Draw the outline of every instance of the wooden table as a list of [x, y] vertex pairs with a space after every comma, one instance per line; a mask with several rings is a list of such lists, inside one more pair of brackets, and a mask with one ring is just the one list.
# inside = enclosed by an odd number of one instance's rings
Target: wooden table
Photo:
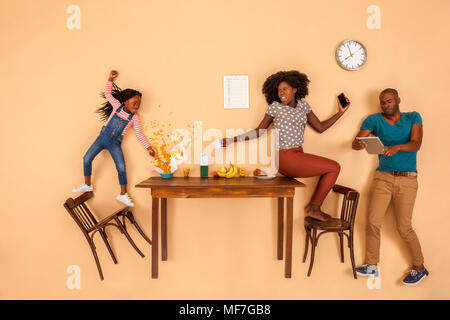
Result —
[[304, 187], [304, 184], [294, 179], [285, 177], [276, 177], [273, 179], [264, 180], [253, 177], [240, 177], [228, 179], [224, 178], [176, 177], [169, 179], [163, 179], [160, 177], [152, 177], [136, 185], [137, 188], [150, 188], [152, 200], [152, 278], [158, 278], [158, 262], [159, 238], [158, 229], [159, 201], [161, 204], [161, 237], [162, 261], [167, 261], [167, 198], [255, 198], [270, 197], [278, 199], [277, 240], [277, 260], [283, 260], [284, 213], [284, 198], [287, 198], [286, 224], [285, 278], [291, 278], [292, 260], [293, 220], [293, 199], [296, 187]]

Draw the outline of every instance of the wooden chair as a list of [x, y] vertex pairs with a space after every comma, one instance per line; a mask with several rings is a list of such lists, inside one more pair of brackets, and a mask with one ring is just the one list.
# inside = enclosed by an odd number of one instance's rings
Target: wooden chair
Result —
[[[105, 228], [108, 226], [115, 226], [123, 233], [131, 245], [138, 253], [142, 258], [144, 255], [135, 244], [126, 230], [125, 219], [126, 218], [135, 226], [138, 231], [148, 243], [152, 244], [151, 240], [144, 233], [137, 223], [129, 208], [130, 207], [125, 207], [108, 216], [100, 221], [96, 219], [87, 206], [85, 202], [93, 197], [93, 192], [86, 192], [74, 199], [70, 198], [65, 201], [64, 206], [80, 228], [87, 240], [94, 256], [101, 280], [104, 279], [93, 238], [96, 233], [99, 232], [111, 256], [114, 263], [117, 264], [117, 260], [107, 239]], [[120, 221], [119, 217], [122, 217], [122, 222]]]
[[[333, 190], [336, 193], [344, 195], [340, 218], [333, 218], [324, 222], [308, 217], [304, 218], [304, 226], [306, 231], [305, 250], [303, 260], [305, 263], [308, 252], [309, 242], [311, 242], [311, 257], [309, 269], [307, 275], [310, 276], [314, 262], [315, 251], [320, 235], [331, 232], [335, 232], [338, 234], [340, 241], [341, 262], [344, 263], [344, 256], [343, 241], [344, 235], [347, 237], [351, 260], [354, 278], [357, 279], [355, 267], [353, 238], [354, 232], [354, 225], [357, 208], [360, 193], [353, 189], [339, 185], [334, 185]], [[345, 231], [348, 231], [348, 235]], [[322, 231], [318, 234], [316, 233]]]

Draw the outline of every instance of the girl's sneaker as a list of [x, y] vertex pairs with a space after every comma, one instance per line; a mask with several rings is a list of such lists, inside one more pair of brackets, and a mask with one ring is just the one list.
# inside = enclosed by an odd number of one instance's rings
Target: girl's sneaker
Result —
[[127, 193], [123, 194], [124, 195], [119, 194], [116, 199], [120, 201], [126, 205], [130, 207], [134, 207], [134, 204], [131, 199], [128, 195]]
[[92, 184], [89, 186], [84, 183], [79, 186], [71, 190], [73, 191], [71, 192], [78, 193], [93, 191], [93, 187]]
[[378, 267], [375, 265], [374, 265], [365, 264], [360, 267], [356, 268], [356, 273], [361, 276], [371, 276], [378, 277], [379, 273], [378, 271]]

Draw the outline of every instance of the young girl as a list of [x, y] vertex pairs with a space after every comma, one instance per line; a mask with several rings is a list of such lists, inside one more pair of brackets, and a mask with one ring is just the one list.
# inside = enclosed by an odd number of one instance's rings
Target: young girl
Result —
[[83, 162], [85, 182], [71, 191], [78, 193], [94, 190], [91, 182], [92, 162], [99, 152], [106, 148], [109, 151], [115, 163], [118, 174], [121, 191], [116, 199], [133, 208], [134, 205], [127, 193], [127, 179], [124, 158], [121, 146], [122, 138], [127, 132], [130, 126], [133, 126], [137, 137], [141, 144], [148, 150], [150, 155], [154, 157], [156, 153], [154, 149], [149, 144], [142, 132], [140, 121], [136, 112], [139, 110], [142, 94], [138, 91], [131, 89], [122, 90], [113, 83], [114, 79], [118, 76], [118, 72], [113, 69], [110, 74], [105, 90], [104, 97], [108, 100], [96, 112], [101, 114], [103, 120], [107, 120], [105, 126], [102, 127], [100, 134], [88, 150], [83, 158]]

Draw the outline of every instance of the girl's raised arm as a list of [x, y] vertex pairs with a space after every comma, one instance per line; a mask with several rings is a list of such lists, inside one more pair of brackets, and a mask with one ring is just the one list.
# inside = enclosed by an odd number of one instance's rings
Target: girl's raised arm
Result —
[[113, 97], [112, 92], [112, 86], [114, 79], [118, 76], [118, 72], [114, 70], [113, 69], [110, 73], [105, 89], [105, 94], [104, 92], [105, 97], [113, 107], [113, 110], [116, 110], [121, 105], [120, 101]]

